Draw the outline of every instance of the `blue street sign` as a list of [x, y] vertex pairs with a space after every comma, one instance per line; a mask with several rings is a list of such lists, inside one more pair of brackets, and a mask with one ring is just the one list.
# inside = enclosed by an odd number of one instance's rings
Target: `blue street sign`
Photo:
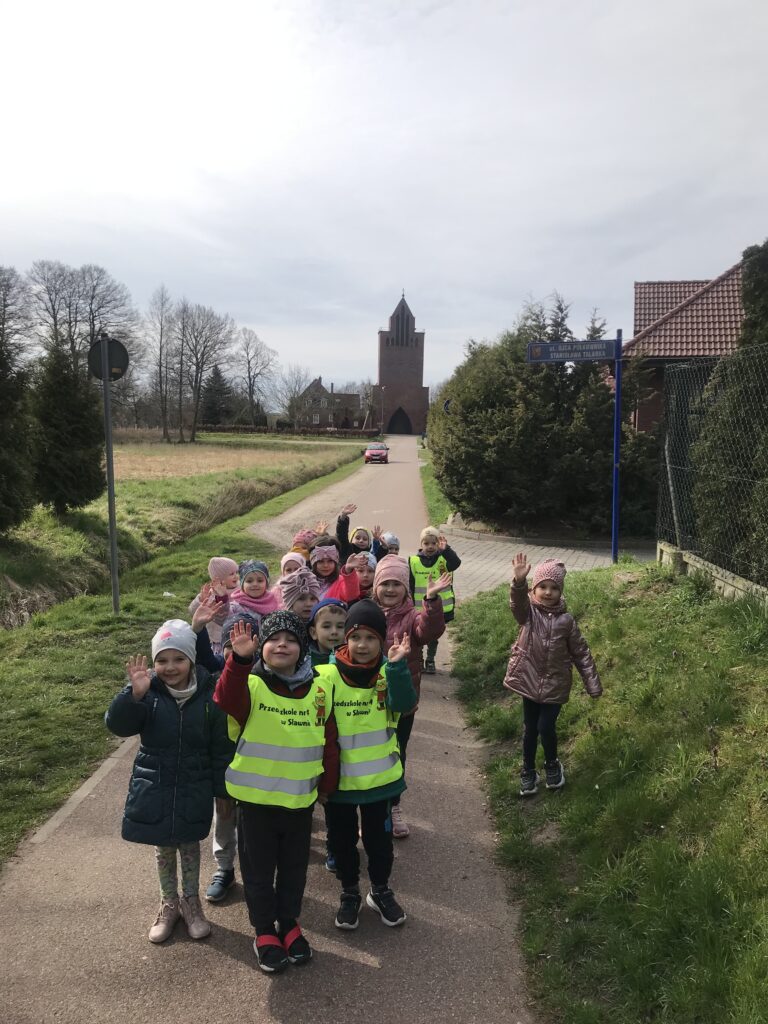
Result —
[[616, 357], [616, 343], [614, 339], [605, 340], [560, 342], [529, 342], [527, 348], [527, 362], [569, 362], [592, 361], [613, 361]]

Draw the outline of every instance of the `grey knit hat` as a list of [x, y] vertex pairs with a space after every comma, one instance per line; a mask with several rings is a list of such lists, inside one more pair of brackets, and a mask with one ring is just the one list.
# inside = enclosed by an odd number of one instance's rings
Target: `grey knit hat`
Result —
[[151, 648], [153, 662], [160, 652], [167, 650], [178, 650], [188, 658], [194, 666], [196, 659], [196, 635], [188, 623], [179, 619], [171, 619], [163, 623], [157, 631], [152, 640]]

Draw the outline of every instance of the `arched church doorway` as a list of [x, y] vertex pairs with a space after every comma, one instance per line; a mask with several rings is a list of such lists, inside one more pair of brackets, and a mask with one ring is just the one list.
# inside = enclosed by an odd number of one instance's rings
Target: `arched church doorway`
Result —
[[402, 407], [398, 407], [391, 417], [386, 432], [393, 434], [413, 434], [411, 422], [409, 417]]

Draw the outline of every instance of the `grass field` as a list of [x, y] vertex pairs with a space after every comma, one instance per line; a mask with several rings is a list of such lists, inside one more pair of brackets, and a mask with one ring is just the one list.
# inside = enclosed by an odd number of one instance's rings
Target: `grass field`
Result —
[[521, 701], [500, 688], [508, 650], [516, 629], [508, 608], [506, 586], [458, 609], [456, 670], [472, 721], [496, 747], [486, 775], [500, 835], [499, 855], [523, 908], [522, 929], [532, 988], [546, 1015], [565, 1024], [757, 1024], [764, 1021], [768, 997], [768, 751], [765, 738], [768, 731], [768, 619], [763, 608], [749, 602], [721, 603], [699, 579], [672, 578], [656, 566], [627, 565], [568, 576], [566, 596], [594, 652], [606, 692], [599, 702], [587, 699], [577, 682], [557, 724], [568, 782], [562, 793], [542, 793], [523, 804], [519, 797]]
[[443, 494], [435, 478], [432, 462], [432, 454], [428, 448], [419, 448], [419, 459], [424, 463], [420, 469], [422, 482], [430, 523], [437, 527], [446, 523], [452, 510], [447, 500]]
[[[325, 475], [341, 465], [358, 461], [360, 444], [321, 444], [267, 443], [228, 444], [228, 435], [216, 435], [217, 443], [192, 445], [130, 444], [115, 447], [116, 501], [121, 571], [146, 560], [168, 545], [173, 545], [260, 504], [319, 475]], [[101, 592], [109, 587], [107, 513], [107, 500], [105, 495], [83, 509], [56, 519], [50, 511], [38, 507], [29, 519], [0, 543], [0, 626], [12, 627], [25, 622], [33, 612], [49, 607], [63, 598], [89, 592]]]
[[122, 614], [116, 618], [111, 614], [111, 599], [105, 596], [83, 596], [62, 603], [46, 612], [35, 614], [28, 625], [0, 632], [0, 657], [7, 669], [0, 678], [0, 699], [4, 711], [0, 719], [0, 861], [10, 855], [25, 832], [40, 823], [85, 779], [116, 742], [103, 725], [103, 715], [112, 696], [123, 683], [125, 662], [132, 653], [149, 653], [149, 642], [159, 623], [170, 617], [187, 617], [187, 607], [206, 577], [206, 565], [212, 554], [265, 559], [273, 570], [279, 570], [279, 554], [248, 531], [250, 524], [274, 515], [358, 469], [356, 461], [271, 500], [245, 515], [220, 524], [126, 573], [121, 580]]

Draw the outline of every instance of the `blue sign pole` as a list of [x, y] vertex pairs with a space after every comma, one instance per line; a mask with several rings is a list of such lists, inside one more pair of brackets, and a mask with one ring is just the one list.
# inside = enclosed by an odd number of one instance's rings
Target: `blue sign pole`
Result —
[[616, 563], [618, 559], [620, 463], [622, 413], [621, 408], [622, 368], [622, 348], [623, 330], [617, 330], [617, 337], [615, 341], [614, 366], [615, 394], [614, 425], [613, 476], [612, 501], [612, 562]]

